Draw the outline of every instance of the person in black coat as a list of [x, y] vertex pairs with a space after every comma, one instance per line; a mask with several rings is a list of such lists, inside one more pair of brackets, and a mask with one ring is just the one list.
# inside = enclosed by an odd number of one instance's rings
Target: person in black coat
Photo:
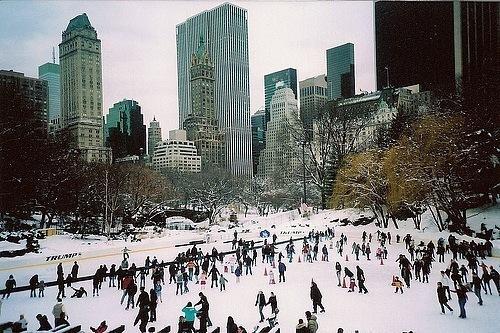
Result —
[[146, 332], [146, 328], [149, 318], [149, 308], [146, 304], [146, 306], [140, 308], [137, 316], [134, 322], [134, 326], [136, 326], [138, 322], [139, 324], [139, 329], [142, 333]]
[[158, 297], [156, 292], [153, 287], [150, 290], [149, 300], [150, 312], [150, 322], [155, 322], [156, 320], [156, 312]]
[[280, 260], [278, 265], [279, 277], [279, 282], [281, 282], [282, 278], [284, 283], [285, 281], [285, 277], [286, 265], [281, 261]]
[[235, 323], [233, 318], [230, 315], [227, 320], [227, 324], [226, 329], [227, 327], [227, 333], [238, 333], [238, 327]]
[[277, 299], [274, 293], [272, 291], [271, 294], [266, 305], [271, 305], [271, 312], [274, 313], [277, 307]]
[[[210, 321], [209, 314], [209, 303], [205, 295], [201, 292], [199, 294], [200, 298], [200, 302], [199, 300], [195, 305], [201, 305], [201, 307], [198, 312], [199, 312], [200, 316], [200, 331], [201, 329], [202, 323], [209, 326], [212, 326], [211, 319]], [[206, 332], [206, 327], [205, 330]]]
[[442, 313], [444, 314], [445, 312], [444, 307], [446, 306], [450, 311], [454, 311], [453, 310], [448, 304], [447, 305], [448, 299], [446, 295], [446, 291], [441, 282], [438, 282], [437, 285], [437, 292], [438, 300], [440, 304]]
[[37, 314], [36, 318], [38, 321], [40, 326], [37, 331], [47, 331], [52, 329], [52, 327], [50, 324], [46, 315]]
[[260, 317], [260, 321], [258, 322], [263, 322], [265, 318], [262, 311], [264, 307], [265, 305], [266, 307], [266, 302], [264, 293], [261, 291], [259, 291], [259, 292], [256, 299], [255, 306], [258, 306], [259, 310]]
[[364, 284], [365, 280], [365, 278], [363, 270], [358, 266], [356, 266], [357, 272], [357, 276], [359, 289], [359, 293], [364, 292], [365, 294], [369, 292], [368, 291], [365, 286]]
[[219, 274], [220, 274], [214, 263], [208, 275], [212, 277], [211, 282], [211, 287], [212, 289], [215, 281], [216, 288], [218, 288], [218, 282]]
[[311, 299], [313, 302], [313, 313], [317, 313], [317, 309], [318, 305], [321, 309], [320, 313], [321, 312], [325, 312], [325, 310], [323, 306], [321, 301], [322, 299], [322, 295], [317, 285], [313, 280], [311, 283], [310, 295]]
[[7, 300], [10, 296], [10, 294], [12, 291], [16, 286], [16, 282], [13, 276], [14, 275], [10, 275], [8, 280], [5, 283], [5, 291], [3, 292], [2, 299], [7, 298]]
[[30, 297], [36, 297], [36, 290], [38, 287], [39, 280], [38, 279], [38, 275], [36, 274], [29, 280], [30, 292]]
[[140, 293], [137, 300], [136, 305], [137, 307], [138, 305], [141, 309], [142, 308], [146, 306], [149, 305], [149, 294], [146, 292], [144, 287], [140, 287]]

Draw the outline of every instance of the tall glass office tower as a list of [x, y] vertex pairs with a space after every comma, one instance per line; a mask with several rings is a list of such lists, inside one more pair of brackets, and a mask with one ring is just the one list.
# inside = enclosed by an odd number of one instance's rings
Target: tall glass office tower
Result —
[[207, 50], [213, 60], [215, 78], [214, 103], [220, 130], [224, 133], [225, 139], [224, 150], [225, 166], [234, 175], [252, 176], [252, 140], [250, 116], [249, 69], [248, 46], [248, 30], [247, 11], [240, 7], [226, 3], [189, 18], [176, 26], [177, 56], [178, 84], [179, 116], [179, 123], [181, 128], [186, 118], [191, 112], [191, 102], [190, 71], [192, 54], [196, 53], [201, 35], [206, 42]]
[[58, 64], [52, 63], [46, 63], [38, 67], [39, 80], [40, 79], [46, 80], [48, 83], [48, 95], [49, 99], [48, 114], [48, 118], [49, 122], [55, 119], [60, 118], [61, 114], [60, 99], [60, 68]]
[[354, 55], [354, 46], [352, 43], [349, 43], [326, 50], [327, 68], [327, 88], [328, 100], [332, 100], [340, 98], [347, 98], [355, 95], [355, 78]]

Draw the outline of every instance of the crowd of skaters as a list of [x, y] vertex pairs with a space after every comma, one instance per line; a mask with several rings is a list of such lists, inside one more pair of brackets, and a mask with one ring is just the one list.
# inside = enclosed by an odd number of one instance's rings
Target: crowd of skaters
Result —
[[[457, 293], [461, 310], [465, 305], [467, 288], [464, 284], [470, 269], [475, 294], [482, 306], [481, 289], [492, 291], [489, 281], [492, 279], [499, 293], [498, 273], [493, 267], [478, 263], [478, 257], [482, 259], [491, 254], [491, 248], [488, 243], [462, 242], [458, 243], [455, 237], [451, 234], [447, 244], [440, 238], [435, 247], [432, 241], [425, 245], [422, 241], [415, 247], [415, 241], [409, 233], [402, 239], [410, 256], [411, 261], [402, 253], [398, 259], [404, 284], [395, 275], [392, 285], [403, 294], [403, 285], [410, 289], [413, 271], [416, 280], [426, 283], [436, 254], [440, 263], [444, 261], [444, 255], [451, 252], [453, 256], [449, 269], [441, 272], [442, 278], [437, 290], [438, 298], [443, 313], [445, 307], [452, 311], [447, 303], [451, 298], [450, 291]], [[236, 231], [232, 243], [235, 254], [227, 258], [214, 247], [210, 253], [203, 254], [195, 245], [186, 251], [179, 253], [173, 263], [168, 265], [169, 284], [176, 284], [176, 294], [183, 294], [189, 292], [188, 284], [200, 284], [201, 289], [207, 288], [207, 279], [211, 279], [211, 286], [224, 291], [228, 281], [224, 275], [230, 268], [238, 284], [243, 273], [252, 275], [252, 267], [257, 265], [258, 254], [253, 241], [249, 242], [238, 239]], [[113, 264], [109, 269], [104, 265], [100, 265], [92, 279], [93, 297], [98, 296], [103, 283], [108, 278], [109, 282], [108, 287], [115, 287], [122, 290], [121, 305], [126, 298], [126, 310], [137, 307], [138, 311], [134, 324], [139, 324], [140, 332], [146, 332], [147, 323], [156, 321], [156, 308], [158, 301], [162, 302], [161, 292], [165, 282], [165, 262], [158, 263], [157, 257], [147, 257], [143, 268], [137, 268], [133, 262], [129, 267], [128, 253], [124, 250], [124, 257], [118, 268]], [[208, 313], [209, 305], [205, 295], [200, 291], [200, 301], [194, 305], [190, 301], [181, 311], [185, 314], [179, 317], [179, 325], [178, 332], [206, 332], [211, 323]], [[324, 231], [311, 231], [308, 237], [304, 237], [302, 249], [302, 261], [311, 263], [318, 260], [320, 242], [329, 242], [333, 250], [334, 228], [328, 228]], [[359, 293], [368, 293], [363, 270], [356, 264], [356, 275], [347, 266], [343, 267], [337, 260], [335, 267], [339, 287], [344, 287], [348, 279], [348, 292], [353, 292], [357, 286]], [[321, 293], [316, 283], [311, 281], [311, 296], [313, 312], [305, 311], [306, 321], [299, 319], [296, 332], [316, 332], [319, 327], [316, 316], [318, 307], [324, 312]], [[61, 298], [65, 297], [65, 285], [75, 291], [71, 297], [79, 298], [88, 296], [87, 291], [82, 287], [74, 289], [71, 285], [78, 277], [79, 264], [75, 261], [70, 272], [65, 278], [61, 263], [57, 267], [57, 283], [59, 291], [56, 306], [63, 307]], [[265, 240], [261, 250], [261, 261], [274, 266], [278, 256], [279, 282], [284, 281], [286, 268], [283, 254], [276, 251], [276, 235], [272, 235], [272, 243]], [[360, 244], [353, 241], [350, 254], [360, 261], [360, 254], [370, 261], [372, 235], [363, 231]], [[264, 322], [262, 310], [266, 305], [271, 305], [271, 315], [267, 318], [268, 324], [261, 332], [265, 332], [265, 328], [272, 328], [277, 322], [278, 308], [274, 293], [263, 305], [258, 294], [256, 303], [259, 307], [260, 323]], [[376, 250], [376, 260], [387, 259], [387, 243], [391, 245], [392, 235], [378, 230], [377, 235], [378, 246]], [[44, 281], [38, 281], [38, 276], [34, 275], [30, 280], [30, 297], [39, 297], [43, 297]], [[235, 324], [233, 317], [227, 317], [227, 331], [236, 333], [247, 332], [245, 328]], [[335, 244], [338, 254], [342, 257], [348, 244], [346, 235], [342, 234]], [[290, 239], [285, 248], [288, 262], [292, 262], [295, 251], [294, 242]], [[16, 283], [12, 274], [6, 282], [6, 291], [2, 296], [8, 298]], [[321, 247], [321, 261], [329, 262], [329, 250], [326, 243]], [[53, 311], [55, 325], [68, 318], [64, 310], [57, 312], [59, 319]], [[46, 316], [40, 314], [36, 316], [41, 328], [50, 325]], [[151, 273], [152, 287], [148, 293], [145, 288], [146, 281]], [[457, 259], [466, 259], [469, 270], [464, 265], [457, 267]], [[218, 260], [225, 267], [222, 273], [216, 265]], [[195, 318], [199, 318], [199, 329], [194, 329]], [[455, 290], [450, 290], [450, 276], [455, 285]], [[478, 278], [478, 268], [482, 268], [482, 277]], [[400, 243], [401, 237], [396, 234], [396, 242]], [[465, 318], [465, 308], [462, 313], [460, 317]]]

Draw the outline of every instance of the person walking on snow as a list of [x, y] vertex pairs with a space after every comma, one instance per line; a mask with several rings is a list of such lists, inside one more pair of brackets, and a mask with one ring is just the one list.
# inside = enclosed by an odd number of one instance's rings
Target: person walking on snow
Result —
[[313, 280], [311, 283], [310, 293], [310, 297], [313, 303], [313, 313], [317, 313], [317, 309], [318, 305], [321, 309], [320, 313], [321, 312], [325, 312], [325, 310], [323, 306], [321, 301], [322, 299], [322, 295], [317, 285]]
[[278, 265], [279, 277], [279, 282], [281, 283], [282, 278], [284, 283], [285, 282], [285, 278], [286, 264], [285, 266], [284, 262], [280, 261]]

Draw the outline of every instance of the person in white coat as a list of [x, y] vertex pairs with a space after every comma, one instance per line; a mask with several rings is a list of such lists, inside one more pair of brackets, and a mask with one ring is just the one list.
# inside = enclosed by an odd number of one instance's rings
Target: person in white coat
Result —
[[451, 300], [450, 286], [451, 282], [449, 277], [448, 276], [445, 271], [441, 271], [441, 277], [440, 281], [442, 284], [443, 288], [448, 295], [448, 300]]

